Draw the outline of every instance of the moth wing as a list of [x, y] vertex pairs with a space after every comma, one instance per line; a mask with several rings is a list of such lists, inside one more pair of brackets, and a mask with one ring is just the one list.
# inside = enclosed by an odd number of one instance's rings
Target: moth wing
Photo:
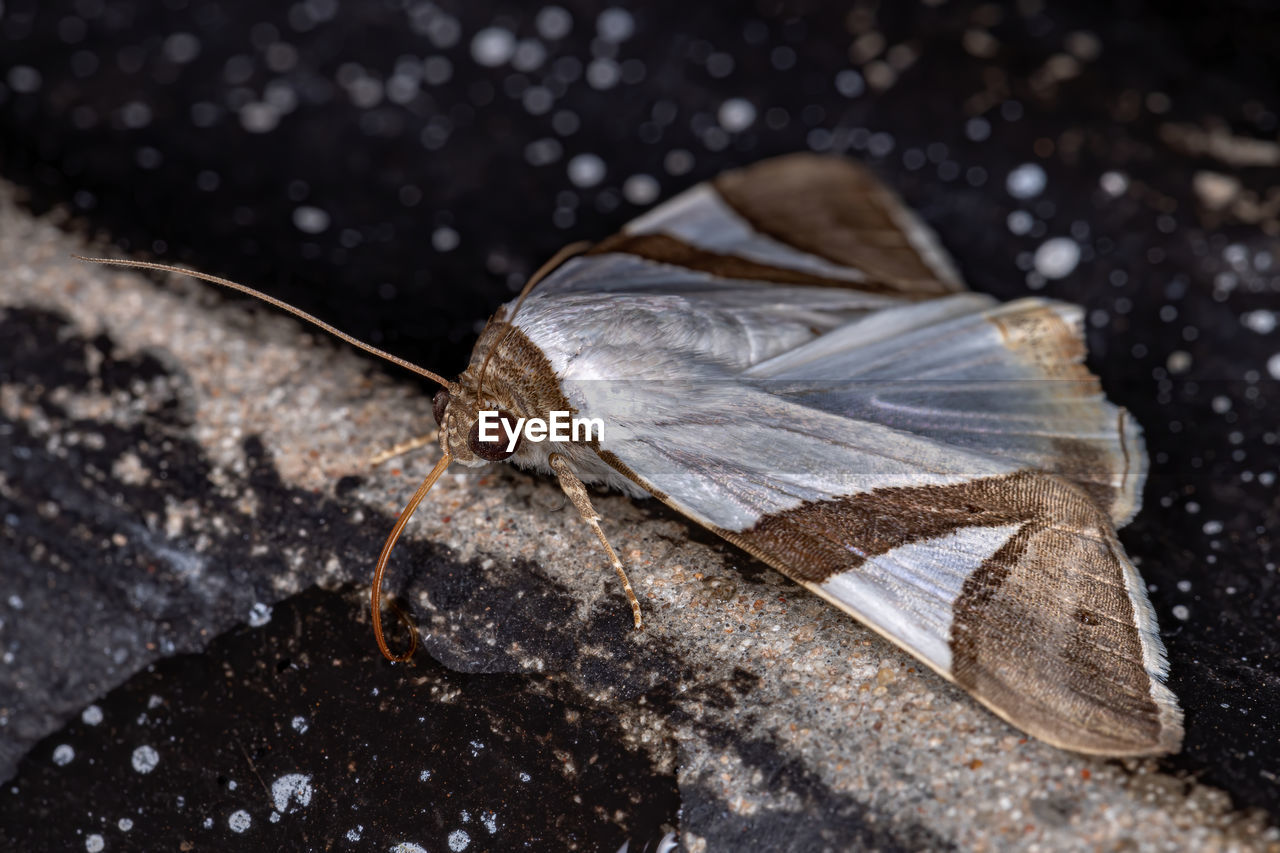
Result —
[[619, 253], [586, 259], [573, 275], [602, 276], [598, 293], [535, 291], [521, 311], [517, 324], [547, 352], [560, 376], [616, 377], [641, 352], [646, 376], [665, 379], [706, 378], [708, 366], [790, 400], [864, 423], [876, 423], [1060, 476], [1080, 486], [1122, 526], [1139, 507], [1147, 463], [1140, 429], [1127, 412], [1105, 400], [1096, 378], [1085, 367], [1079, 308], [1035, 298], [1004, 304], [984, 295], [967, 293], [914, 303], [849, 290], [728, 280]]
[[[1069, 347], [1023, 351], [1008, 331], [1021, 311], [1041, 324], [1059, 316], [1053, 302], [998, 306], [986, 297], [968, 294], [865, 313], [852, 339], [887, 348], [877, 353], [839, 345], [848, 324], [791, 346], [775, 335], [765, 347], [753, 335], [776, 308], [765, 285], [748, 304], [717, 308], [722, 290], [634, 294], [615, 281], [609, 293], [532, 294], [515, 324], [547, 357], [570, 406], [607, 424], [596, 453], [613, 470], [792, 577], [908, 650], [1023, 730], [1064, 748], [1116, 756], [1175, 751], [1181, 739], [1180, 711], [1163, 681], [1168, 667], [1141, 579], [1116, 538], [1111, 516], [1081, 486], [990, 444], [966, 447], [932, 409], [934, 433], [848, 416], [848, 394], [825, 409], [796, 390], [813, 391], [796, 377], [833, 372], [852, 357], [874, 386], [912, 357], [923, 365], [913, 334], [938, 341], [939, 362], [964, 363], [967, 379], [999, 389], [1013, 367], [1071, 359]], [[963, 343], [987, 327], [994, 329], [966, 361], [959, 358]], [[1053, 411], [1053, 395], [1023, 413], [1031, 417]], [[943, 331], [954, 323], [981, 325], [950, 336]], [[774, 298], [798, 289], [777, 286]]]
[[[966, 293], [935, 235], [865, 168], [843, 158], [795, 153], [726, 173], [690, 189], [627, 225], [622, 232], [557, 270], [533, 291], [538, 296], [615, 293], [606, 311], [629, 312], [628, 323], [609, 323], [625, 336], [627, 328], [645, 328], [643, 340], [665, 350], [691, 335], [707, 338], [705, 351], [752, 377], [772, 381], [772, 393], [783, 393], [782, 382], [794, 382], [794, 400], [854, 418], [878, 422], [1055, 473], [1080, 485], [1123, 526], [1137, 512], [1147, 465], [1139, 428], [1127, 412], [1106, 402], [1096, 379], [1086, 368], [1078, 307], [1027, 299], [1004, 307], [988, 296]], [[674, 336], [638, 320], [656, 308], [659, 326], [677, 325]]]
[[[626, 225], [623, 231], [592, 248], [592, 254], [622, 253], [730, 279], [847, 288], [919, 300], [964, 290], [954, 267], [937, 238], [900, 200], [865, 168], [846, 159], [804, 153], [779, 157], [726, 173], [695, 186]], [[543, 290], [598, 289], [589, 277], [552, 275], [538, 287]]]
[[[802, 283], [784, 285], [723, 275], [658, 261], [625, 252], [610, 252], [569, 260], [532, 290], [513, 322], [551, 354], [564, 353], [606, 365], [610, 360], [640, 350], [719, 361], [729, 369], [740, 370], [793, 349], [847, 323], [911, 301], [899, 295]], [[663, 369], [679, 371], [679, 365], [673, 361]], [[612, 332], [602, 339], [600, 328]]]
[[1075, 306], [1035, 298], [1006, 303], [952, 297], [930, 303], [874, 313], [748, 369], [743, 375], [762, 381], [771, 393], [859, 420], [871, 421], [1059, 475], [1079, 486], [1110, 514], [1117, 527], [1127, 523], [1139, 507], [1147, 465], [1140, 427], [1125, 410], [1107, 402], [1096, 377], [1085, 368], [1081, 310]]
[[1111, 520], [1082, 490], [1061, 478], [880, 425], [854, 421], [751, 388], [717, 381], [613, 382], [587, 380], [566, 383], [569, 401], [583, 414], [602, 417], [607, 425], [597, 451], [604, 461], [665, 502], [788, 575], [920, 658], [1013, 724], [1050, 743], [1077, 751], [1115, 755], [1158, 754], [1177, 750], [1181, 737], [1180, 711], [1164, 680], [1168, 668], [1144, 584], [1115, 536]]
[[[796, 347], [838, 327], [878, 311], [964, 291], [953, 266], [931, 231], [866, 169], [844, 158], [794, 154], [758, 163], [698, 185], [635, 220], [583, 256], [568, 260], [540, 281], [520, 310], [519, 325], [542, 324], [541, 332], [564, 347], [597, 343], [588, 339], [571, 342], [577, 328], [599, 329], [599, 320], [622, 336], [636, 335], [652, 349], [692, 335], [704, 338], [702, 349], [740, 370]], [[964, 295], [987, 305], [989, 296]], [[596, 301], [609, 294], [609, 304]]]

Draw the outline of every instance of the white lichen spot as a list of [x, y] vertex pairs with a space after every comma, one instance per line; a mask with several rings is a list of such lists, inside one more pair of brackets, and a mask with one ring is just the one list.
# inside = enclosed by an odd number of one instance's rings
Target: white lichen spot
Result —
[[347, 841], [357, 842], [362, 838], [363, 825], [356, 825], [358, 826], [347, 831], [346, 836]]
[[1280, 380], [1280, 353], [1276, 353], [1269, 358], [1267, 362], [1267, 369], [1272, 378]]
[[390, 853], [429, 853], [424, 847], [412, 842], [402, 842], [391, 848]]
[[1058, 237], [1047, 240], [1037, 248], [1033, 260], [1035, 270], [1047, 279], [1060, 279], [1074, 271], [1080, 259], [1080, 247], [1072, 238]]
[[1039, 195], [1045, 188], [1047, 181], [1046, 173], [1040, 165], [1032, 163], [1027, 163], [1019, 166], [1010, 172], [1006, 180], [1006, 188], [1009, 194], [1018, 199], [1029, 199]]
[[121, 121], [127, 128], [136, 129], [144, 127], [150, 124], [153, 114], [150, 106], [140, 101], [130, 101], [120, 108], [118, 114]]
[[1280, 314], [1273, 311], [1260, 309], [1244, 313], [1241, 317], [1241, 323], [1247, 328], [1259, 334], [1268, 334], [1275, 330], [1280, 322]]
[[537, 39], [522, 39], [518, 43], [512, 59], [512, 65], [517, 71], [530, 72], [542, 66], [546, 59], [547, 53], [546, 48]]
[[891, 153], [895, 144], [894, 138], [890, 134], [883, 132], [879, 132], [871, 135], [867, 142], [867, 153], [874, 157], [884, 157]]
[[611, 59], [605, 58], [599, 58], [591, 62], [587, 67], [586, 78], [588, 85], [597, 90], [606, 90], [615, 87], [621, 78], [621, 73], [619, 65]]
[[694, 167], [695, 163], [692, 153], [684, 149], [673, 149], [664, 156], [664, 167], [669, 174], [676, 176], [687, 174]]
[[627, 10], [615, 7], [604, 10], [597, 18], [597, 33], [606, 42], [619, 43], [631, 38], [635, 30], [635, 24], [633, 16]]
[[[554, 105], [554, 95], [551, 90], [543, 86], [530, 86], [521, 96], [522, 105], [531, 115], [545, 115]], [[599, 86], [595, 88], [605, 88]]]
[[632, 204], [640, 206], [649, 205], [657, 199], [660, 191], [660, 186], [657, 180], [648, 174], [636, 174], [627, 178], [622, 187], [622, 192], [625, 199]]
[[498, 829], [497, 818], [496, 814], [492, 812], [486, 811], [481, 813], [480, 822], [491, 835], [496, 833]]
[[386, 94], [386, 86], [381, 78], [368, 74], [357, 64], [349, 63], [339, 68], [339, 82], [343, 85], [352, 104], [361, 109], [370, 109], [381, 103]]
[[1122, 173], [1115, 171], [1107, 171], [1102, 174], [1099, 181], [1100, 186], [1105, 193], [1112, 197], [1118, 197], [1122, 195], [1127, 191], [1129, 184], [1129, 180], [1127, 176]]
[[81, 719], [86, 725], [94, 726], [98, 725], [103, 721], [104, 717], [102, 709], [95, 704], [86, 707], [82, 712]]
[[722, 103], [717, 113], [717, 119], [721, 127], [727, 132], [736, 133], [745, 130], [753, 124], [757, 115], [756, 107], [749, 101], [743, 98], [731, 98]]
[[185, 64], [195, 59], [200, 54], [201, 44], [196, 36], [188, 32], [178, 32], [170, 35], [165, 39], [162, 49], [166, 59], [176, 64]]
[[271, 606], [261, 602], [257, 602], [252, 607], [248, 619], [248, 624], [252, 627], [261, 627], [270, 622], [272, 613]]
[[554, 40], [562, 38], [568, 35], [572, 28], [572, 16], [567, 10], [558, 6], [548, 6], [541, 9], [535, 17], [535, 26], [540, 36], [549, 40]]
[[464, 830], [458, 829], [450, 833], [447, 839], [448, 845], [451, 851], [455, 853], [459, 853], [464, 850], [469, 846], [471, 839], [468, 833]]
[[433, 248], [439, 252], [449, 252], [456, 248], [460, 242], [460, 235], [455, 229], [445, 226], [434, 229], [431, 239]]
[[525, 147], [524, 152], [526, 161], [532, 166], [545, 166], [555, 162], [561, 157], [563, 150], [561, 144], [553, 138], [548, 137], [528, 143]]
[[577, 155], [570, 159], [567, 168], [569, 180], [576, 186], [582, 188], [593, 187], [602, 181], [606, 172], [606, 167], [604, 162], [598, 155], [586, 153]]
[[1193, 176], [1192, 190], [1202, 204], [1212, 210], [1220, 210], [1233, 203], [1239, 195], [1244, 185], [1234, 176], [1205, 170], [1196, 172]]
[[1008, 214], [1006, 221], [1007, 226], [1012, 234], [1019, 236], [1025, 235], [1031, 231], [1034, 225], [1034, 220], [1029, 212], [1021, 210], [1015, 210]]
[[251, 133], [267, 133], [273, 130], [278, 126], [282, 113], [276, 105], [265, 101], [251, 101], [239, 109], [238, 115], [242, 128]]
[[[735, 64], [733, 56], [727, 53], [721, 52], [713, 52], [707, 57], [705, 65], [708, 73], [713, 77], [717, 79], [723, 79], [728, 77], [732, 74]], [[784, 45], [782, 49], [787, 50]]]
[[121, 832], [129, 832], [133, 827], [133, 821], [129, 818], [122, 818], [116, 823]]
[[292, 216], [293, 223], [299, 230], [309, 234], [318, 234], [326, 230], [330, 224], [330, 215], [322, 209], [311, 205], [301, 205], [294, 210]]
[[1186, 621], [1189, 617], [1189, 609], [1184, 605], [1175, 605], [1172, 609], [1172, 615], [1177, 619], [1181, 621]]
[[61, 744], [54, 748], [52, 755], [52, 759], [55, 765], [61, 766], [65, 766], [71, 763], [75, 757], [75, 752], [73, 747], [68, 744]]
[[134, 770], [139, 773], [147, 774], [153, 771], [157, 765], [159, 760], [158, 752], [154, 748], [149, 745], [144, 745], [136, 748], [133, 752], [131, 758], [131, 763]]
[[835, 87], [840, 94], [849, 98], [858, 97], [866, 91], [866, 86], [864, 78], [858, 71], [851, 69], [844, 69], [836, 74], [835, 81]]
[[7, 600], [8, 605], [15, 610], [22, 610], [24, 607], [23, 599], [18, 594], [11, 594]]
[[105, 848], [105, 841], [102, 835], [95, 833], [87, 836], [85, 840], [85, 850], [89, 853], [101, 853]]
[[441, 56], [433, 56], [425, 59], [423, 63], [423, 80], [430, 85], [437, 86], [449, 81], [452, 76], [452, 64], [448, 58]]
[[1192, 357], [1190, 353], [1182, 350], [1175, 350], [1169, 354], [1166, 360], [1166, 369], [1173, 374], [1179, 374], [1184, 373], [1189, 370], [1193, 362]]
[[281, 814], [278, 812], [273, 810], [268, 817], [269, 822], [274, 824], [279, 822], [281, 818]]
[[479, 31], [473, 38], [470, 48], [472, 57], [478, 64], [488, 67], [497, 67], [507, 62], [515, 52], [517, 43], [514, 34], [509, 30], [498, 27], [489, 27]]
[[988, 120], [980, 116], [974, 116], [966, 121], [965, 128], [965, 134], [968, 139], [975, 142], [981, 142], [987, 140], [991, 134], [991, 125]]
[[228, 817], [228, 826], [233, 832], [242, 833], [246, 831], [250, 826], [252, 822], [251, 814], [244, 810], [237, 810]]
[[310, 804], [313, 792], [310, 775], [300, 774], [295, 773], [282, 776], [274, 781], [271, 788], [273, 804], [278, 812], [285, 813], [291, 812], [290, 805], [291, 801], [296, 802], [298, 807], [304, 807]]
[[302, 716], [296, 716], [292, 718], [291, 723], [292, 728], [297, 732], [301, 734], [306, 732], [309, 728], [309, 724], [306, 718]]
[[1224, 528], [1223, 522], [1215, 520], [1211, 520], [1204, 523], [1202, 529], [1204, 533], [1210, 536], [1220, 534]]
[[42, 77], [39, 71], [33, 67], [25, 65], [15, 65], [9, 71], [7, 77], [8, 85], [16, 92], [22, 94], [28, 94], [38, 91], [42, 84]]

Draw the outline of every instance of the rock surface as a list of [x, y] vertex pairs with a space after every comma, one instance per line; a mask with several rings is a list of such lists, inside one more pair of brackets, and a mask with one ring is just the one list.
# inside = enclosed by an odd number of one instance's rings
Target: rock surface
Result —
[[[596, 497], [615, 545], [628, 561], [650, 625], [636, 634], [611, 573], [553, 483], [501, 467], [446, 476], [397, 553], [395, 582], [425, 632], [425, 653], [407, 667], [382, 662], [350, 583], [362, 581], [392, 517], [439, 451], [423, 451], [376, 471], [365, 460], [430, 421], [429, 398], [416, 387], [392, 381], [363, 359], [270, 314], [229, 304], [187, 283], [164, 290], [132, 273], [77, 264], [67, 255], [84, 247], [6, 205], [0, 211], [0, 250], [8, 261], [3, 300], [6, 537], [5, 748], [18, 773], [0, 801], [0, 839], [20, 847], [65, 847], [97, 835], [124, 845], [319, 846], [350, 831], [378, 850], [406, 841], [437, 849], [459, 830], [482, 846], [603, 849], [679, 829], [686, 849], [929, 848], [1035, 842], [1054, 848], [1120, 843], [1225, 845], [1274, 838], [1261, 817], [1232, 812], [1229, 797], [1154, 762], [1108, 762], [1069, 755], [1024, 738], [911, 659], [781, 578], [654, 507], [609, 494]], [[267, 790], [281, 779], [304, 779], [315, 801], [277, 806]], [[1202, 708], [1189, 706], [1191, 741]]]

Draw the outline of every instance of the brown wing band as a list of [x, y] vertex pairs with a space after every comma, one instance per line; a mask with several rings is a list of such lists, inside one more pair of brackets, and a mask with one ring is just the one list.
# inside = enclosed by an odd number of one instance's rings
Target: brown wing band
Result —
[[681, 266], [721, 278], [787, 284], [842, 288], [870, 293], [914, 297], [919, 295], [907, 292], [889, 282], [871, 279], [860, 281], [826, 277], [789, 268], [760, 263], [735, 255], [717, 253], [699, 248], [670, 235], [661, 233], [635, 234], [619, 233], [597, 244], [588, 254], [619, 252], [635, 255], [655, 262]]
[[937, 296], [964, 289], [940, 279], [938, 270], [931, 267], [905, 230], [910, 215], [896, 196], [867, 170], [841, 158], [792, 154], [719, 175], [712, 183], [725, 202], [758, 232], [830, 262], [862, 270], [871, 277], [894, 283], [894, 292], [909, 292], [924, 296]]

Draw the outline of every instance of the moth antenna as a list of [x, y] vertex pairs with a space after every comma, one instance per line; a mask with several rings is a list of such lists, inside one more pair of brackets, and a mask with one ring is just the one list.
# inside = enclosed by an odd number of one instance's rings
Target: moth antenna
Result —
[[477, 381], [477, 391], [482, 395], [484, 378], [491, 358], [512, 328], [512, 321], [532, 289], [549, 274], [568, 260], [589, 250], [593, 244], [589, 241], [579, 241], [565, 246], [536, 270], [522, 289], [510, 314], [504, 318], [505, 326], [494, 343], [486, 354]]
[[385, 542], [377, 562], [371, 588], [371, 602], [372, 622], [376, 641], [380, 651], [390, 662], [406, 662], [413, 656], [418, 644], [418, 631], [405, 613], [396, 607], [397, 614], [411, 631], [411, 645], [407, 651], [399, 655], [393, 654], [386, 643], [381, 620], [381, 587], [389, 557], [403, 530], [420, 503], [451, 462], [451, 456], [447, 452], [427, 476], [403, 510]]
[[319, 328], [353, 346], [433, 381], [447, 388], [449, 383], [440, 376], [413, 363], [359, 340], [314, 316], [272, 296], [242, 284], [209, 274], [172, 265], [127, 259], [101, 258], [88, 257], [72, 254], [75, 259], [92, 263], [153, 270], [185, 275], [243, 293], [287, 312]]

